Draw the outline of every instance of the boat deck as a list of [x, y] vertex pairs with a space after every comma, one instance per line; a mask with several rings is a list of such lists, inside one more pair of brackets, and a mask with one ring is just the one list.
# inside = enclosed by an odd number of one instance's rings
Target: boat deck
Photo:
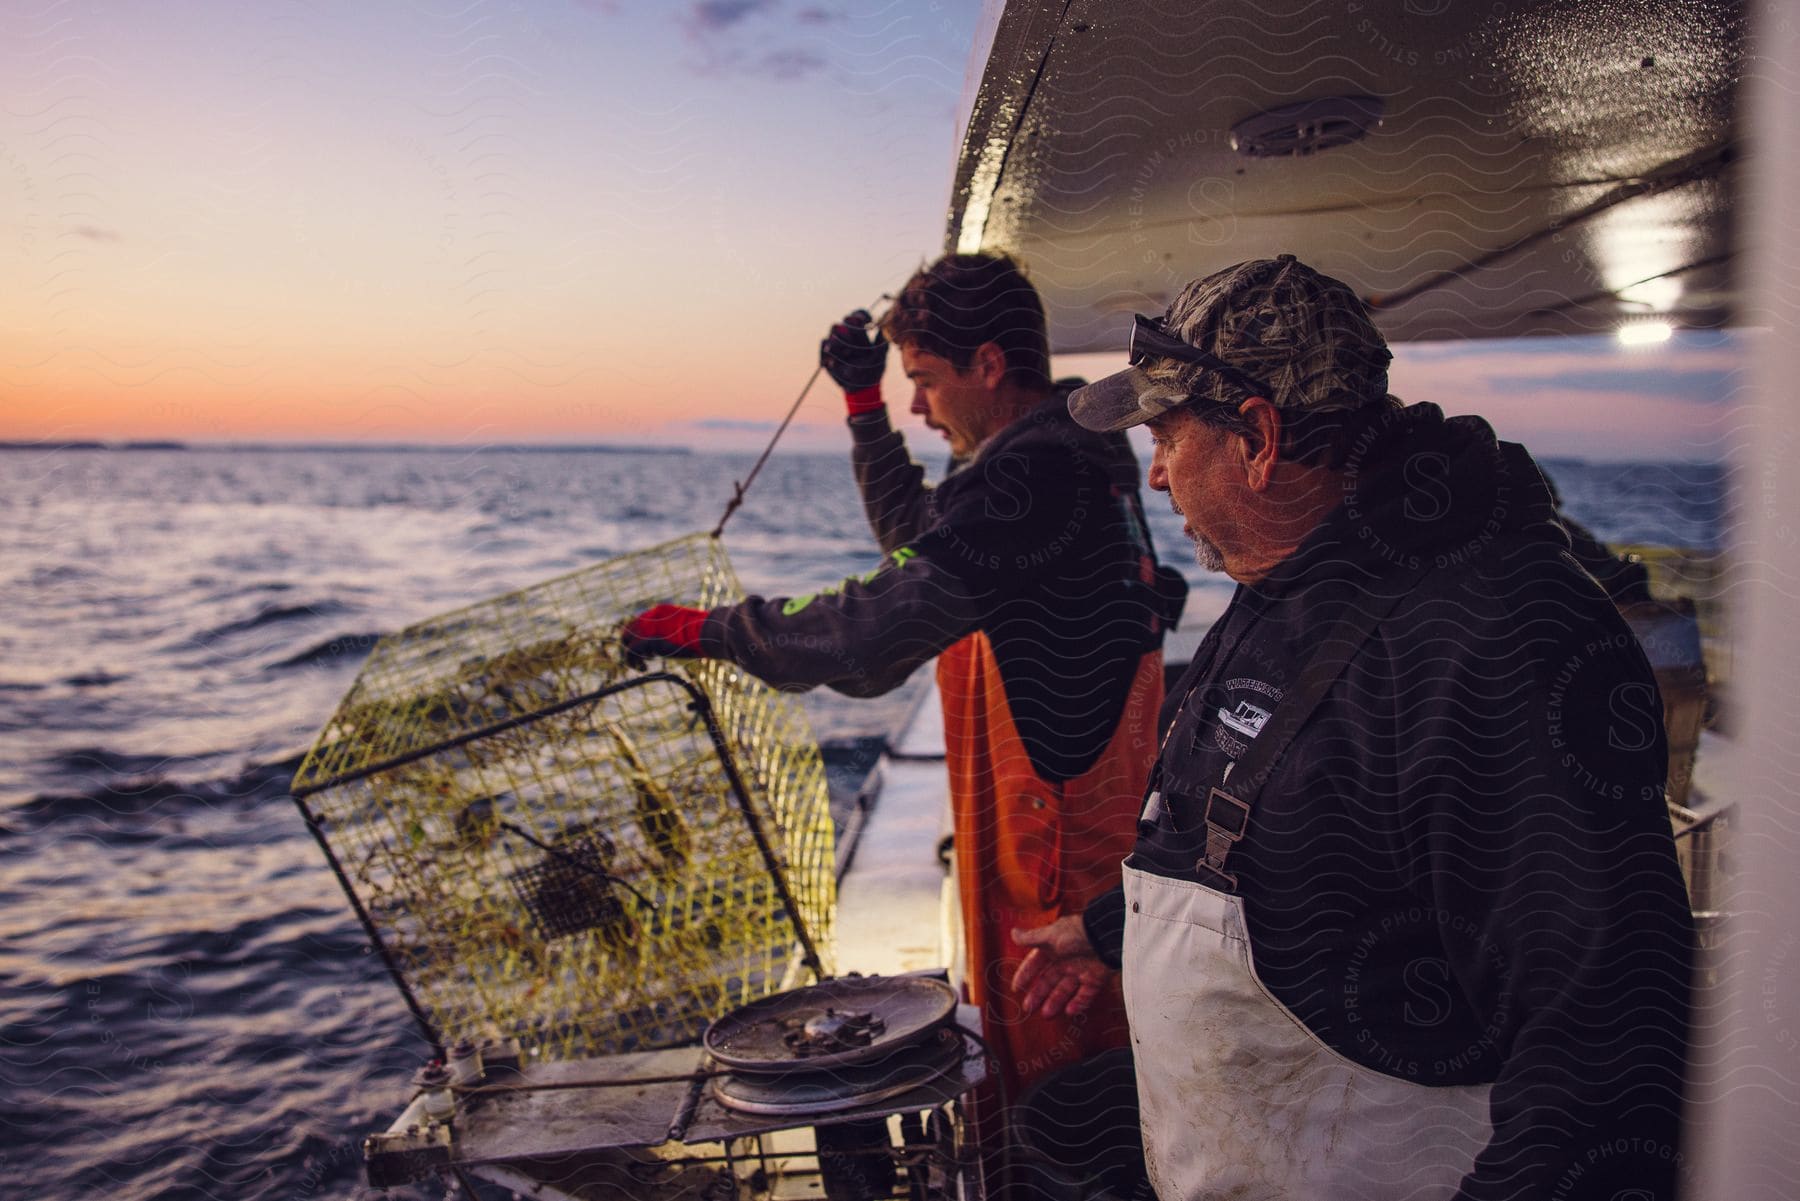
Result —
[[872, 770], [845, 838], [852, 839], [838, 891], [837, 956], [840, 973], [892, 974], [952, 967], [957, 927], [947, 893], [948, 867], [939, 852], [947, 827], [947, 782], [938, 695], [935, 684], [923, 691], [899, 737]]

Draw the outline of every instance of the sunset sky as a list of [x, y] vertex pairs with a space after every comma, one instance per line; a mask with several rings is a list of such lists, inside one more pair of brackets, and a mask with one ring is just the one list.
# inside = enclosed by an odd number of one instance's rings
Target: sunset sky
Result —
[[[609, 0], [449, 0], [441, 4], [111, 2], [101, 5], [5, 5], [0, 22], [0, 440], [174, 438], [196, 441], [417, 442], [670, 442], [735, 448], [760, 442], [810, 373], [823, 327], [848, 308], [871, 301], [940, 249], [975, 0], [723, 0], [662, 4]], [[1709, 335], [1626, 353], [1605, 340], [1400, 348], [1392, 385], [1401, 396], [1481, 413], [1540, 453], [1609, 458], [1718, 458], [1729, 450], [1732, 340]], [[803, 411], [795, 446], [842, 445], [837, 399], [821, 386]], [[1117, 364], [1087, 357], [1058, 367], [1093, 375]]]

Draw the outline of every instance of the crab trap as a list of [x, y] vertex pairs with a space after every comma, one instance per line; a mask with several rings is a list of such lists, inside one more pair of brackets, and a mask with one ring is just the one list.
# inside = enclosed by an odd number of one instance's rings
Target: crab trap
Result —
[[828, 976], [834, 897], [832, 832], [822, 760], [798, 704], [727, 663], [701, 659], [647, 672], [627, 664], [617, 634], [623, 621], [659, 601], [713, 607], [742, 597], [718, 540], [698, 535], [612, 560], [414, 625], [379, 642], [296, 774], [293, 794], [371, 938], [430, 1040], [441, 1050], [463, 1039], [516, 1038], [535, 1059], [557, 1060], [691, 1043], [719, 1014], [812, 976]]

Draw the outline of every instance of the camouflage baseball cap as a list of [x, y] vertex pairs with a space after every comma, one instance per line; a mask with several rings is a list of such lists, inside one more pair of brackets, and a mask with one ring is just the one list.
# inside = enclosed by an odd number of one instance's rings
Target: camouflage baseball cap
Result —
[[1348, 409], [1383, 401], [1387, 392], [1387, 366], [1392, 356], [1361, 300], [1348, 286], [1286, 255], [1243, 262], [1187, 284], [1161, 319], [1136, 318], [1129, 368], [1072, 392], [1069, 401], [1070, 414], [1085, 428], [1103, 431], [1126, 429], [1189, 402], [1239, 403], [1256, 394], [1285, 409]]

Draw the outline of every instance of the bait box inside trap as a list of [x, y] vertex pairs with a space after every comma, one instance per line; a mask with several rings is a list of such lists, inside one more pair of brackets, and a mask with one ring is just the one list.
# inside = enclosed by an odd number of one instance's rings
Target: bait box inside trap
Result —
[[833, 841], [823, 763], [796, 701], [720, 661], [669, 662], [652, 672], [626, 662], [616, 633], [628, 618], [661, 601], [708, 608], [740, 599], [741, 589], [717, 540], [696, 536], [617, 558], [411, 626], [380, 640], [294, 778], [293, 794], [372, 940], [433, 1044], [515, 1038], [534, 1061], [619, 1054], [693, 1042], [713, 1017], [795, 982], [802, 966], [829, 975], [834, 904]]

